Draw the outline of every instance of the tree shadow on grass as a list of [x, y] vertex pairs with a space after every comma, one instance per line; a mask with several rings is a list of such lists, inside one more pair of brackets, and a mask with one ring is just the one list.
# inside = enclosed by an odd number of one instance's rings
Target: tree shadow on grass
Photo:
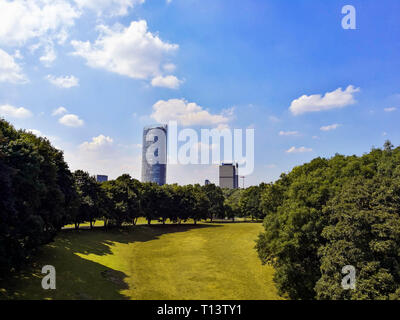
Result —
[[[112, 254], [112, 247], [117, 243], [127, 244], [137, 242], [144, 242], [158, 239], [162, 235], [170, 233], [185, 232], [195, 229], [221, 227], [221, 225], [208, 225], [204, 224], [194, 225], [169, 225], [142, 225], [115, 230], [104, 231], [100, 229], [88, 230], [70, 230], [60, 232], [55, 241], [43, 247], [37, 255], [32, 260], [31, 266], [20, 272], [11, 275], [6, 279], [0, 279], [0, 299], [33, 299], [80, 300], [129, 299], [121, 291], [129, 289], [126, 279], [127, 274], [81, 257], [77, 254], [84, 254], [105, 255]], [[45, 275], [40, 272], [44, 265], [53, 265], [56, 270], [56, 290], [42, 290], [41, 281]]]

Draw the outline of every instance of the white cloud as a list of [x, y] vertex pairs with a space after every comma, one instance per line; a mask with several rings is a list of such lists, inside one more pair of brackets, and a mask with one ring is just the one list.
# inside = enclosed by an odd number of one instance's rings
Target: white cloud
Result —
[[0, 82], [8, 82], [16, 84], [19, 83], [24, 83], [28, 82], [27, 77], [23, 74], [22, 69], [15, 61], [13, 56], [9, 55], [8, 53], [1, 49], [0, 50]]
[[280, 131], [279, 134], [281, 136], [294, 136], [299, 135], [299, 132], [297, 131]]
[[46, 45], [44, 49], [44, 53], [39, 59], [46, 67], [50, 67], [55, 60], [56, 60], [57, 56], [54, 47], [54, 45], [51, 41], [51, 43]]
[[71, 88], [77, 86], [79, 86], [79, 79], [72, 75], [68, 76], [60, 77], [56, 77], [52, 75], [49, 75], [45, 78], [47, 78], [49, 82], [58, 87], [63, 88]]
[[325, 95], [317, 94], [308, 96], [304, 95], [297, 99], [292, 101], [291, 105], [289, 109], [294, 115], [298, 115], [309, 112], [315, 112], [328, 110], [336, 108], [342, 108], [355, 103], [354, 94], [360, 91], [360, 89], [350, 85], [343, 91], [341, 87], [334, 91], [325, 93]]
[[395, 107], [391, 107], [389, 108], [385, 108], [384, 111], [387, 112], [393, 112], [397, 110], [397, 108]]
[[14, 53], [13, 57], [16, 59], [23, 59], [23, 57], [20, 51], [21, 50], [16, 50]]
[[84, 125], [84, 121], [80, 119], [77, 115], [71, 114], [66, 114], [58, 120], [59, 122], [60, 123], [66, 126], [73, 127], [80, 127]]
[[162, 41], [159, 36], [148, 31], [146, 21], [143, 20], [139, 21], [132, 21], [129, 27], [124, 27], [120, 25], [116, 25], [112, 28], [103, 25], [98, 27], [100, 34], [98, 38], [94, 43], [78, 41], [70, 41], [76, 51], [71, 54], [85, 58], [89, 67], [104, 69], [122, 75], [138, 79], [150, 79], [162, 75], [161, 68], [166, 56], [178, 49], [178, 45], [174, 44], [170, 44]]
[[297, 148], [293, 146], [294, 147], [292, 147], [285, 152], [288, 153], [299, 153], [312, 152], [312, 149], [311, 148], [301, 147]]
[[60, 107], [58, 108], [53, 110], [52, 115], [55, 116], [64, 114], [68, 112], [66, 108], [62, 107]]
[[200, 106], [193, 102], [188, 102], [183, 99], [171, 99], [167, 101], [160, 100], [153, 105], [153, 112], [151, 115], [152, 118], [161, 123], [166, 123], [169, 121], [176, 121], [183, 126], [198, 125], [216, 125], [228, 123], [232, 114], [233, 110], [226, 111], [220, 114], [212, 114]]
[[182, 81], [177, 78], [177, 77], [171, 75], [163, 77], [164, 76], [158, 76], [152, 79], [151, 83], [153, 87], [163, 87], [173, 89], [178, 89]]
[[127, 14], [129, 10], [135, 5], [144, 3], [146, 0], [74, 0], [77, 4], [79, 8], [86, 8], [94, 11], [100, 16], [105, 13], [109, 16], [122, 16]]
[[171, 72], [175, 71], [176, 67], [175, 64], [171, 63], [167, 63], [162, 66], [163, 70], [170, 73]]
[[35, 38], [39, 39], [45, 36], [56, 37], [70, 27], [74, 25], [74, 20], [80, 16], [80, 12], [66, 0], [57, 0], [53, 1], [47, 0], [13, 0], [15, 1], [0, 0], [0, 43], [7, 45], [23, 45], [29, 40]]
[[9, 105], [5, 104], [7, 105], [0, 105], [0, 116], [6, 117], [19, 118], [19, 119], [31, 117], [32, 115], [31, 111], [28, 110], [28, 109], [21, 107], [16, 107]]
[[342, 125], [339, 124], [333, 124], [331, 125], [323, 126], [319, 129], [322, 131], [331, 131], [336, 129]]
[[108, 147], [110, 147], [113, 143], [113, 139], [107, 136], [100, 134], [99, 136], [91, 138], [93, 140], [89, 142], [85, 142], [80, 145], [79, 148], [84, 151], [99, 151], [103, 150]]
[[91, 174], [103, 174], [108, 175], [110, 179], [116, 178], [122, 174], [127, 173], [140, 180], [141, 166], [141, 150], [135, 145], [123, 145], [115, 143], [113, 139], [102, 134], [98, 136], [93, 138], [89, 141], [84, 142], [78, 146], [72, 146], [68, 144], [64, 145], [62, 149], [65, 151], [64, 156], [72, 171], [73, 170], [81, 169], [87, 171]]

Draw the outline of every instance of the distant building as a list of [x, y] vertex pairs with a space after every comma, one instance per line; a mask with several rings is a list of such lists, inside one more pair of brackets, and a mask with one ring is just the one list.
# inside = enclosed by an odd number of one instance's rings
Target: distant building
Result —
[[236, 189], [239, 187], [238, 165], [238, 164], [234, 165], [236, 164], [229, 163], [225, 164], [223, 163], [219, 168], [219, 185], [221, 188]]
[[106, 175], [95, 175], [95, 177], [96, 181], [102, 183], [100, 182], [104, 182], [108, 181], [108, 176]]
[[205, 185], [207, 185], [211, 184], [210, 180], [206, 179], [205, 181]]
[[146, 126], [143, 131], [142, 165], [142, 182], [153, 182], [163, 186], [166, 182], [167, 158], [167, 125], [156, 125], [152, 126]]

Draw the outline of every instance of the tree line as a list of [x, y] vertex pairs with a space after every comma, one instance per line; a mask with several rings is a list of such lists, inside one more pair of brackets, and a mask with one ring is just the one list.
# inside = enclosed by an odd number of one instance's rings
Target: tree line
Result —
[[0, 119], [0, 274], [19, 269], [34, 253], [40, 245], [51, 242], [64, 225], [74, 224], [77, 229], [80, 224], [89, 222], [91, 227], [98, 220], [103, 220], [106, 229], [126, 223], [136, 224], [139, 217], [144, 217], [150, 225], [152, 220], [158, 220], [164, 223], [168, 220], [177, 223], [191, 219], [196, 223], [201, 220], [219, 218], [223, 218], [231, 212], [224, 203], [224, 196], [220, 188], [212, 184], [204, 186], [196, 185], [181, 186], [177, 185], [159, 186], [153, 183], [142, 183], [126, 174], [101, 184], [86, 172], [79, 170], [72, 173], [64, 160], [63, 152], [54, 148], [48, 140], [23, 130], [17, 130], [6, 121]]
[[140, 217], [144, 217], [149, 225], [154, 219], [164, 224], [168, 221], [175, 223], [179, 223], [193, 220], [194, 224], [201, 220], [212, 220], [216, 218], [225, 218], [225, 212], [224, 197], [221, 189], [213, 184], [202, 186], [198, 184], [181, 186], [176, 184], [159, 186], [155, 183], [142, 183], [125, 173], [116, 179], [101, 183], [96, 182], [95, 178], [80, 169], [73, 173], [78, 205], [70, 222], [74, 223], [77, 229], [81, 223], [89, 222], [91, 228], [96, 220], [104, 220], [104, 228], [119, 227], [125, 223], [135, 225]]

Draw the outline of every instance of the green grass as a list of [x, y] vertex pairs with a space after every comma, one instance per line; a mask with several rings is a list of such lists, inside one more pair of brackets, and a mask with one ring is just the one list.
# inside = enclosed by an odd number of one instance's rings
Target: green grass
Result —
[[[9, 299], [178, 299], [280, 299], [272, 280], [274, 270], [269, 266], [262, 266], [254, 249], [255, 240], [262, 229], [261, 223], [227, 223], [226, 224], [172, 225], [141, 225], [121, 231], [105, 232], [101, 229], [76, 231], [62, 231], [54, 242], [44, 247], [35, 259], [32, 268], [0, 282], [0, 298]], [[40, 272], [42, 265], [53, 265], [57, 270], [57, 290], [42, 290], [41, 285], [42, 274]]]

